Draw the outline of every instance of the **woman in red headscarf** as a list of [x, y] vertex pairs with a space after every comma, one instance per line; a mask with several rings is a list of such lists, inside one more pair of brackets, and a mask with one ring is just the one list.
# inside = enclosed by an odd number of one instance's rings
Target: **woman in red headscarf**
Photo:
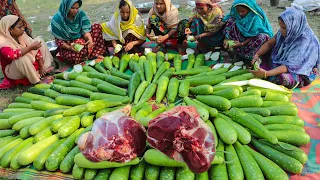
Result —
[[211, 48], [218, 47], [222, 46], [223, 42], [223, 33], [224, 23], [221, 21], [224, 16], [223, 12], [221, 8], [217, 3], [220, 0], [195, 0], [196, 6], [193, 12], [189, 18], [190, 28], [186, 28], [186, 34], [191, 34], [195, 36], [195, 38], [198, 42], [198, 49], [202, 52], [208, 52]]
[[[164, 47], [168, 39], [177, 39], [178, 43], [178, 45], [182, 44], [186, 37], [184, 32], [188, 21], [186, 19], [179, 22], [179, 14], [178, 10], [171, 2], [171, 0], [154, 0], [154, 4], [152, 8], [149, 13], [149, 16], [148, 23], [146, 26], [146, 37], [151, 40], [155, 40], [159, 47]], [[152, 30], [155, 36], [150, 35]]]

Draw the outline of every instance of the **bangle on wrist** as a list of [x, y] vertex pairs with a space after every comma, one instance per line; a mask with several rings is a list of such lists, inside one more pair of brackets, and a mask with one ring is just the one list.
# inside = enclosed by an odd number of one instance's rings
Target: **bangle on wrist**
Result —
[[267, 78], [267, 71], [264, 71], [264, 78]]

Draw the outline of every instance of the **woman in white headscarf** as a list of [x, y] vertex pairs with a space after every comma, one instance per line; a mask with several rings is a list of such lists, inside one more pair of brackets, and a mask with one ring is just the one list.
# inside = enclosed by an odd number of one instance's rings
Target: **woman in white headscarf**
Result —
[[[146, 35], [148, 39], [155, 40], [157, 44], [165, 44], [168, 39], [178, 39], [178, 44], [182, 44], [185, 39], [186, 36], [184, 31], [187, 24], [188, 20], [183, 20], [179, 22], [179, 17], [178, 10], [172, 3], [171, 5], [171, 0], [154, 0], [154, 4], [152, 8], [149, 13], [149, 17], [146, 31]], [[152, 37], [150, 33], [151, 33], [151, 29], [157, 38]]]

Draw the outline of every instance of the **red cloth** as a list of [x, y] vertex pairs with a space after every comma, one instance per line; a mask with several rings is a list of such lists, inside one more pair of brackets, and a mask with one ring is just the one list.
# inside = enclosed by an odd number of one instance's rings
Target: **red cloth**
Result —
[[[1, 83], [0, 85], [0, 89], [8, 89], [20, 84], [25, 86], [30, 84], [29, 80], [26, 78], [15, 80], [13, 80], [7, 77], [6, 73], [5, 75], [5, 70], [6, 66], [10, 64], [13, 61], [21, 57], [21, 51], [18, 49], [13, 49], [9, 47], [4, 47], [0, 49], [0, 59], [1, 69], [3, 74], [5, 78]], [[40, 58], [42, 58], [42, 55], [40, 51], [39, 50], [37, 56], [36, 54], [36, 59], [37, 59], [33, 65], [37, 71], [39, 69], [39, 65], [37, 60]]]

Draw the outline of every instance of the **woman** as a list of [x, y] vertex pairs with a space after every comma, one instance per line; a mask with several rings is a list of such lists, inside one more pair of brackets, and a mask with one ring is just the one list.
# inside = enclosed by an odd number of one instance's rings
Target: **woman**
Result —
[[189, 23], [191, 23], [190, 30], [188, 27], [186, 30], [186, 34], [193, 34], [198, 42], [198, 49], [202, 52], [206, 52], [215, 47], [222, 46], [223, 42], [223, 30], [224, 24], [221, 19], [224, 17], [221, 7], [217, 4], [218, 0], [196, 0], [196, 6], [194, 10], [193, 9], [193, 14], [189, 18]]
[[262, 46], [256, 53], [252, 62], [253, 63], [259, 59], [259, 57], [265, 54], [272, 49], [272, 53], [271, 57], [272, 63], [271, 68], [266, 68], [264, 69], [260, 68], [257, 70], [251, 71], [255, 76], [260, 77], [268, 78], [269, 81], [282, 85], [288, 88], [301, 87], [309, 85], [314, 80], [316, 76], [315, 74], [319, 68], [320, 60], [320, 45], [319, 41], [312, 30], [309, 26], [305, 15], [302, 11], [292, 8], [288, 8], [279, 16], [279, 23], [280, 29], [276, 35]]
[[222, 20], [226, 22], [226, 26], [224, 31], [225, 37], [224, 43], [224, 47], [230, 51], [235, 51], [235, 54], [241, 58], [250, 62], [252, 60], [253, 56], [264, 43], [270, 39], [273, 35], [272, 29], [269, 22], [267, 17], [261, 8], [257, 4], [255, 0], [235, 0], [233, 4], [229, 14]]
[[16, 3], [16, 0], [1, 0], [0, 3], [0, 19], [5, 16], [8, 15], [15, 15], [20, 17], [20, 18], [23, 22], [25, 26], [25, 30], [27, 34], [31, 37], [32, 32], [30, 24], [26, 21], [24, 17], [20, 11]]
[[[178, 41], [178, 47], [182, 44], [185, 39], [185, 29], [187, 22], [187, 20], [183, 20], [179, 23], [179, 17], [178, 10], [172, 3], [171, 5], [171, 0], [154, 0], [154, 4], [152, 8], [149, 12], [148, 24], [147, 25], [146, 34], [147, 38], [151, 40], [155, 40], [156, 42], [159, 46], [157, 47], [164, 47], [164, 46], [169, 39], [177, 39]], [[150, 35], [151, 31], [152, 30], [155, 36]]]
[[112, 18], [109, 22], [102, 24], [103, 36], [104, 40], [107, 41], [116, 49], [117, 43], [121, 43], [123, 47], [125, 52], [131, 52], [136, 53], [140, 52], [138, 46], [145, 42], [146, 37], [145, 36], [145, 31], [143, 22], [137, 10], [134, 6], [130, 0], [121, 0], [117, 9]]
[[[5, 78], [4, 82], [0, 86], [1, 89], [9, 88], [15, 85], [15, 82], [19, 81], [23, 84], [29, 84], [27, 83], [35, 84], [40, 82], [40, 78], [45, 75], [53, 60], [53, 59], [44, 41], [38, 38], [34, 40], [28, 36], [25, 32], [23, 21], [17, 16], [11, 15], [3, 17], [0, 21], [0, 61], [1, 65]], [[23, 78], [27, 78], [26, 81], [28, 82], [24, 82]]]
[[[82, 0], [61, 0], [58, 12], [54, 16], [51, 21], [51, 32], [54, 37], [59, 48], [58, 52], [62, 58], [72, 64], [77, 64], [81, 62], [89, 59], [93, 59], [105, 54], [106, 50], [106, 47], [103, 40], [101, 27], [100, 24], [95, 24], [91, 26], [90, 22], [84, 11], [79, 9], [82, 5]], [[81, 50], [77, 48], [77, 44], [84, 46]]]

